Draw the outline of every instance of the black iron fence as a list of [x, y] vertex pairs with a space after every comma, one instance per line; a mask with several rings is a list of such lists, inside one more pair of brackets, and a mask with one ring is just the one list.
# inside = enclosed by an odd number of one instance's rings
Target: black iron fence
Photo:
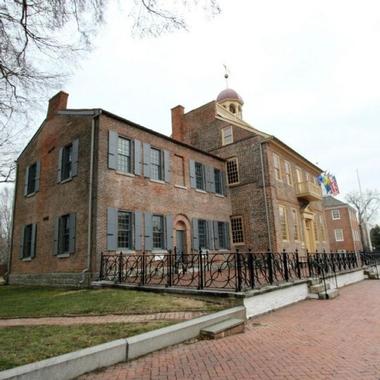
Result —
[[380, 255], [376, 257], [372, 254], [340, 253], [327, 253], [301, 254], [296, 251], [276, 253], [271, 252], [259, 253], [250, 251], [246, 252], [213, 253], [205, 252], [182, 254], [174, 250], [167, 253], [159, 254], [152, 253], [128, 254], [111, 252], [101, 253], [100, 280], [111, 281], [115, 283], [122, 283], [144, 287], [146, 286], [182, 287], [198, 289], [215, 289], [233, 291], [237, 292], [260, 288], [264, 286], [314, 277], [325, 277], [364, 266], [372, 265], [373, 260], [380, 262]]

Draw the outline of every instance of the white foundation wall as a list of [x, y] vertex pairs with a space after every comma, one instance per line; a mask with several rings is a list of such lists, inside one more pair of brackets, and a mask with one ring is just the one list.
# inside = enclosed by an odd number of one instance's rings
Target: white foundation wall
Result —
[[248, 297], [244, 299], [244, 305], [246, 309], [247, 318], [251, 318], [258, 315], [286, 306], [299, 301], [304, 300], [308, 297], [308, 287], [307, 283], [303, 283], [283, 288], [281, 288], [258, 295], [252, 297]]
[[338, 288], [358, 282], [359, 282], [365, 279], [366, 277], [363, 270], [360, 270], [352, 272], [338, 275], [337, 274], [336, 281], [334, 277], [330, 277], [325, 281], [330, 284], [330, 289], [334, 289]]

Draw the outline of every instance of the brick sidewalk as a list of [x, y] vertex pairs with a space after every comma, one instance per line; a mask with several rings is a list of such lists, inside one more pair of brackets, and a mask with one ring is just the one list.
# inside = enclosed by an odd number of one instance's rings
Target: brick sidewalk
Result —
[[24, 318], [8, 319], [0, 319], [0, 327], [30, 326], [35, 325], [63, 325], [86, 324], [120, 323], [129, 323], [146, 322], [158, 320], [187, 320], [195, 318], [205, 314], [201, 312], [168, 312], [164, 313], [160, 313], [141, 315], [115, 315], [93, 316], [63, 317]]
[[342, 289], [337, 299], [326, 301], [308, 300], [249, 321], [245, 333], [214, 341], [202, 341], [192, 344], [183, 344], [160, 351], [134, 361], [110, 367], [102, 371], [91, 373], [81, 379], [117, 380], [126, 379], [144, 380], [151, 379], [157, 380], [172, 379], [239, 379], [269, 380], [278, 379], [353, 379], [357, 380], [380, 379], [380, 281], [365, 281]]

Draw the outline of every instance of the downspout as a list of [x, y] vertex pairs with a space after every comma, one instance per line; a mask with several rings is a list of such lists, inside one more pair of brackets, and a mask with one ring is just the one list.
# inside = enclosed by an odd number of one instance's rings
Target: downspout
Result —
[[265, 173], [264, 170], [263, 152], [262, 145], [266, 142], [264, 141], [265, 142], [260, 142], [260, 156], [261, 164], [262, 178], [263, 184], [264, 200], [266, 216], [268, 239], [269, 250], [272, 251], [272, 244], [270, 230], [269, 215], [267, 198], [266, 191]]
[[85, 274], [89, 272], [91, 263], [91, 254], [92, 232], [92, 207], [93, 185], [94, 159], [95, 130], [95, 121], [98, 117], [100, 113], [98, 111], [94, 113], [91, 124], [91, 134], [90, 157], [90, 165], [89, 178], [88, 213], [88, 228], [87, 251], [87, 262], [86, 267], [81, 273], [83, 278], [79, 282], [80, 286], [84, 283], [85, 279]]
[[9, 248], [8, 261], [6, 277], [7, 279], [7, 283], [9, 283], [9, 278], [11, 271], [12, 256], [13, 246], [13, 242], [15, 223], [14, 224], [15, 216], [16, 198], [19, 179], [18, 176], [18, 170], [19, 168], [17, 160], [16, 162], [16, 181], [13, 195], [12, 208], [12, 224], [10, 241], [11, 243]]

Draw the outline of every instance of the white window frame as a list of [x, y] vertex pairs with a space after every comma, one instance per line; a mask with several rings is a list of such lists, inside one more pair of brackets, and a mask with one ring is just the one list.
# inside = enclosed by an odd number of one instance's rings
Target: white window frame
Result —
[[[332, 208], [331, 213], [332, 220], [340, 220], [341, 218], [340, 210], [338, 209], [333, 209]], [[334, 217], [334, 213], [337, 212], [337, 213]]]
[[284, 163], [285, 171], [285, 175], [286, 181], [289, 186], [291, 186], [293, 185], [293, 181], [291, 165], [290, 162], [285, 160]]
[[[335, 240], [337, 242], [343, 242], [344, 240], [344, 236], [343, 229], [339, 228], [340, 229], [336, 229], [334, 230]], [[341, 233], [341, 236], [338, 236], [338, 231], [340, 235]]]
[[222, 144], [223, 146], [226, 145], [233, 143], [233, 130], [232, 126], [229, 126], [222, 128]]
[[[232, 157], [228, 159], [227, 160], [226, 165], [226, 169], [227, 179], [228, 185], [235, 185], [240, 183], [239, 163], [239, 162], [237, 157]], [[228, 168], [228, 163], [234, 161], [235, 161], [236, 166], [237, 180], [236, 182], [230, 182], [230, 178]]]

